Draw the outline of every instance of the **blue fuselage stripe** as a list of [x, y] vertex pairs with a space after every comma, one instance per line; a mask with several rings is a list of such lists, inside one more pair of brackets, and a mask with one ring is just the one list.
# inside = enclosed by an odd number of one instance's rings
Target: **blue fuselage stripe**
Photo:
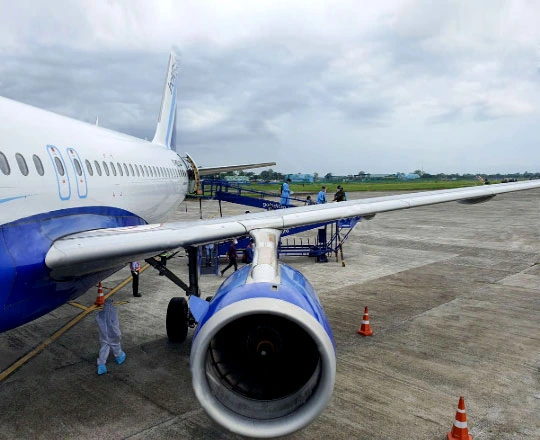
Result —
[[59, 210], [22, 219], [0, 226], [0, 302], [0, 332], [21, 325], [47, 313], [68, 301], [82, 295], [93, 285], [115, 271], [111, 270], [106, 273], [98, 273], [60, 282], [51, 279], [49, 270], [45, 264], [45, 257], [53, 242], [59, 237], [79, 232], [96, 229], [132, 226], [146, 224], [143, 220], [128, 211], [110, 207], [96, 206]]

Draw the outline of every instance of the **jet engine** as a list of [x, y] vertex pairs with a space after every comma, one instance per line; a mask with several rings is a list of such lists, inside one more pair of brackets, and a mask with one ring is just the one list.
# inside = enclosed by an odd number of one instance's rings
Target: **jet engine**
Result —
[[[272, 267], [262, 264], [238, 270], [224, 282], [208, 306], [194, 336], [191, 354], [193, 388], [202, 406], [214, 420], [233, 432], [250, 437], [266, 438], [286, 435], [306, 426], [324, 410], [332, 395], [335, 378], [335, 350], [331, 331], [319, 301], [311, 285], [302, 274], [287, 265], [277, 264], [272, 275]], [[260, 278], [272, 281], [259, 282]], [[257, 270], [267, 273], [257, 274]]]

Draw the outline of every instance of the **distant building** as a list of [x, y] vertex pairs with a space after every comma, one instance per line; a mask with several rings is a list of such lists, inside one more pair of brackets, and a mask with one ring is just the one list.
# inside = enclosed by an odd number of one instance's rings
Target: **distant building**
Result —
[[297, 173], [299, 174], [291, 174], [285, 175], [284, 180], [289, 179], [291, 180], [291, 183], [313, 183], [314, 181], [314, 176], [311, 174], [303, 174]]
[[235, 182], [249, 182], [249, 177], [247, 176], [238, 176], [232, 175], [234, 176], [224, 176], [224, 179], [228, 181]]
[[397, 173], [397, 178], [401, 180], [410, 180], [419, 179], [420, 177], [418, 174], [414, 173]]

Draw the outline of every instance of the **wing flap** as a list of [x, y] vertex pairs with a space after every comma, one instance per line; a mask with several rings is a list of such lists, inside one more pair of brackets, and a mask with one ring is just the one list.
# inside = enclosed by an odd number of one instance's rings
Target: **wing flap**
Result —
[[147, 258], [169, 250], [247, 235], [250, 231], [263, 228], [281, 230], [293, 227], [361, 216], [369, 216], [378, 213], [455, 201], [488, 197], [498, 194], [540, 187], [540, 180], [445, 190], [413, 193], [326, 204], [285, 209], [193, 222], [174, 222], [161, 224], [96, 230], [66, 236], [54, 242], [46, 256], [45, 263], [52, 270], [51, 275], [57, 279], [85, 274], [121, 266], [130, 261]]
[[248, 169], [261, 168], [276, 165], [276, 162], [266, 162], [264, 163], [244, 164], [213, 167], [198, 167], [198, 171], [200, 175], [212, 175], [232, 171], [236, 171]]

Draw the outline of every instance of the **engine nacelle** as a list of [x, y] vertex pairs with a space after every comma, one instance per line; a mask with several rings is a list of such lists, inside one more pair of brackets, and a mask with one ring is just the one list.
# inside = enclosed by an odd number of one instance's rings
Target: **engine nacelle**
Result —
[[264, 438], [282, 436], [303, 428], [316, 418], [326, 407], [332, 395], [335, 378], [336, 359], [332, 333], [319, 301], [311, 285], [302, 274], [287, 265], [279, 264], [280, 283], [264, 282], [246, 282], [251, 269], [247, 266], [231, 275], [222, 285], [212, 300], [204, 317], [200, 319], [191, 350], [191, 364], [193, 387], [202, 406], [213, 419], [231, 431], [246, 436]]

